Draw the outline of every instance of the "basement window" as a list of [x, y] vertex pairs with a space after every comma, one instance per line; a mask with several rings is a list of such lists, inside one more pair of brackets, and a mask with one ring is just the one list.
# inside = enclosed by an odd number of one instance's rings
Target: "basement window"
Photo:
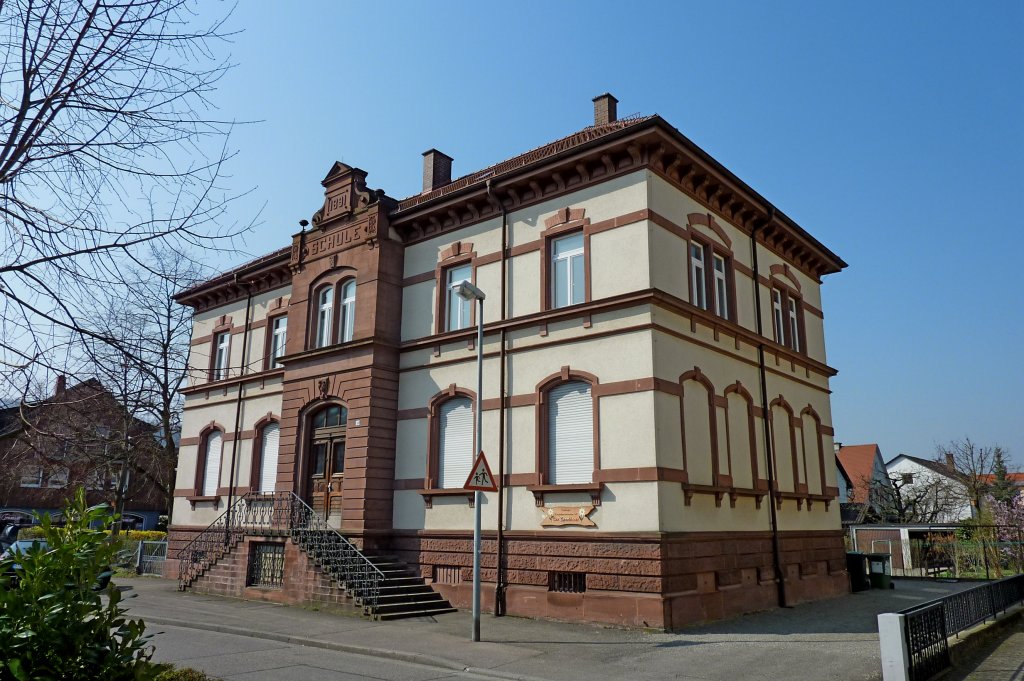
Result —
[[462, 584], [461, 568], [457, 566], [435, 565], [433, 571], [433, 582], [437, 584], [454, 585]]
[[586, 573], [549, 571], [549, 592], [572, 593], [582, 593], [586, 592]]
[[250, 546], [249, 562], [246, 582], [247, 586], [272, 589], [279, 589], [283, 586], [284, 563], [284, 544], [276, 543], [255, 543]]

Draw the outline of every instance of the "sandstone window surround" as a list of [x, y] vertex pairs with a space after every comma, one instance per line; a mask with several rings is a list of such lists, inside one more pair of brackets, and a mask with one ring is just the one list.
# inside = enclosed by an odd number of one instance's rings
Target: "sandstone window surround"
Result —
[[452, 385], [431, 397], [427, 408], [428, 430], [426, 473], [424, 488], [418, 492], [423, 496], [426, 508], [432, 508], [434, 497], [443, 496], [465, 497], [471, 506], [473, 501], [473, 492], [463, 489], [463, 485], [468, 477], [474, 458], [475, 431], [476, 427], [475, 410], [476, 392]]
[[688, 283], [691, 303], [698, 308], [709, 311], [725, 320], [736, 322], [735, 280], [732, 250], [702, 235], [694, 236], [695, 230], [691, 229], [687, 247], [689, 266]]
[[310, 320], [310, 335], [309, 340], [311, 348], [321, 348], [352, 341], [354, 337], [357, 293], [357, 283], [355, 277], [349, 276], [335, 281], [319, 282], [313, 290]]
[[272, 369], [279, 368], [283, 365], [278, 361], [286, 353], [287, 337], [287, 314], [282, 314], [269, 317], [267, 321], [267, 340], [268, 338], [265, 369]]
[[269, 415], [256, 424], [256, 437], [254, 441], [250, 480], [250, 489], [263, 493], [275, 493], [278, 463], [280, 438], [280, 425], [277, 419]]
[[216, 425], [211, 425], [204, 430], [200, 437], [196, 461], [196, 470], [193, 494], [188, 498], [193, 504], [200, 501], [212, 501], [216, 504], [219, 500], [219, 483], [220, 479], [224, 438], [224, 430]]

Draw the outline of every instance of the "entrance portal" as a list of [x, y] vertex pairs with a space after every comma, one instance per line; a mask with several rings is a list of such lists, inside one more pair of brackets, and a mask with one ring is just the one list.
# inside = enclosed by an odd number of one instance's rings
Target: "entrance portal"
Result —
[[311, 434], [308, 444], [309, 460], [307, 488], [310, 495], [310, 504], [315, 511], [323, 516], [331, 526], [340, 527], [342, 515], [342, 490], [344, 475], [346, 425], [347, 427], [347, 409], [339, 405], [328, 405], [316, 412], [311, 419]]

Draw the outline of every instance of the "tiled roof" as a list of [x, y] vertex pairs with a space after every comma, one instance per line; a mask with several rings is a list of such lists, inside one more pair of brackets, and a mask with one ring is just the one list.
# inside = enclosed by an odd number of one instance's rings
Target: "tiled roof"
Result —
[[233, 278], [235, 274], [260, 265], [274, 261], [289, 254], [291, 250], [291, 245], [289, 245], [265, 255], [246, 262], [230, 270], [218, 274], [210, 279], [201, 282], [194, 285], [175, 294], [174, 299], [179, 299], [187, 297], [192, 293], [212, 285], [230, 282]]
[[951, 479], [957, 479], [963, 476], [954, 468], [941, 461], [925, 459], [905, 454], [901, 454], [893, 459], [898, 458], [905, 458], [919, 465]]
[[412, 196], [400, 201], [398, 210], [402, 211], [432, 200], [524, 167], [532, 163], [542, 160], [618, 131], [640, 124], [655, 117], [654, 115], [623, 118], [606, 124], [588, 127], [572, 134], [486, 168], [459, 178], [437, 189]]
[[861, 445], [850, 445], [841, 447], [837, 455], [853, 484], [851, 492], [851, 501], [866, 501], [869, 497], [870, 483], [873, 477], [875, 456], [880, 452], [877, 444], [865, 444]]

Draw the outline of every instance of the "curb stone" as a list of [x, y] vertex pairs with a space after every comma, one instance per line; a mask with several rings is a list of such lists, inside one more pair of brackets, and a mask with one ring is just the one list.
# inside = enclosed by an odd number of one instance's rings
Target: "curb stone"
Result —
[[469, 673], [478, 676], [509, 681], [550, 681], [549, 679], [485, 668], [467, 666], [447, 659], [419, 653], [369, 647], [271, 632], [258, 632], [247, 629], [227, 625], [203, 623], [164, 617], [143, 617], [138, 617], [148, 624], [155, 624], [216, 632], [293, 644], [373, 657], [380, 657], [452, 671]]

